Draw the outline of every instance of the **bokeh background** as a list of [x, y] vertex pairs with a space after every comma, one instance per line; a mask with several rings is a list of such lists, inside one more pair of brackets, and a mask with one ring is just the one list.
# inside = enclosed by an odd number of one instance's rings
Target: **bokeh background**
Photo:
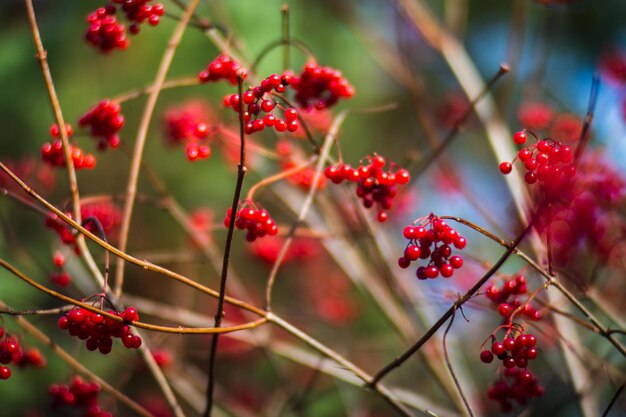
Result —
[[[290, 6], [292, 36], [304, 42], [322, 64], [340, 69], [356, 90], [355, 98], [333, 109], [366, 109], [395, 103], [393, 110], [349, 117], [342, 128], [341, 147], [344, 159], [353, 164], [375, 151], [404, 165], [429, 153], [422, 125], [415, 120], [414, 95], [384, 68], [385, 49], [371, 40], [384, 41], [401, 52], [403, 68], [414, 74], [422, 87], [417, 96], [424, 114], [440, 138], [449, 130], [450, 103], [465, 104], [461, 89], [444, 60], [417, 34], [394, 1], [291, 1], [202, 1], [197, 14], [218, 24], [249, 61], [280, 35], [280, 6]], [[484, 79], [491, 77], [502, 63], [510, 62], [512, 71], [493, 88], [499, 111], [512, 130], [519, 129], [515, 111], [522, 102], [544, 100], [558, 109], [584, 117], [592, 78], [602, 54], [626, 47], [626, 3], [618, 0], [597, 2], [583, 0], [548, 6], [532, 0], [452, 0], [424, 2], [459, 36]], [[87, 14], [104, 3], [94, 0], [81, 1], [34, 1], [53, 77], [66, 120], [73, 124], [95, 102], [151, 83], [176, 20], [166, 15], [157, 27], [144, 27], [127, 50], [101, 54], [83, 41]], [[380, 313], [366, 290], [351, 285], [327, 254], [315, 260], [288, 264], [281, 272], [275, 301], [278, 312], [372, 371], [408, 346]], [[267, 350], [236, 348], [220, 355], [218, 403], [235, 404], [231, 415], [290, 415], [363, 417], [393, 415], [391, 411], [370, 394], [291, 362]], [[446, 184], [445, 173], [434, 167], [410, 186], [410, 200], [382, 228], [388, 237], [400, 245], [399, 230], [413, 219], [432, 212], [470, 218], [481, 224], [494, 224], [510, 237], [519, 227], [512, 202], [479, 122], [472, 116], [446, 154], [463, 179], [463, 193]], [[53, 120], [22, 1], [6, 0], [0, 3], [0, 159], [4, 162], [38, 156]], [[209, 101], [218, 116], [234, 127], [233, 113], [222, 110], [221, 99], [234, 89], [222, 83], [162, 91], [151, 126], [144, 159], [156, 170], [175, 199], [190, 212], [202, 207], [211, 210], [218, 225], [230, 203], [236, 173], [217, 146], [210, 160], [189, 164], [182, 149], [171, 149], [164, 140], [163, 111], [193, 98]], [[217, 287], [217, 273], [196, 251], [178, 225], [159, 208], [139, 204], [133, 218], [129, 252], [152, 258], [165, 254], [188, 254], [188, 259], [165, 261], [168, 266]], [[51, 255], [59, 246], [57, 237], [43, 226], [43, 219], [6, 198], [0, 198], [0, 255], [43, 283], [52, 269]], [[56, 316], [31, 319], [93, 371], [143, 403], [159, 403], [159, 393], [135, 353], [117, 349], [107, 358], [90, 352], [55, 328]], [[469, 322], [457, 317], [451, 342], [467, 390], [481, 402], [484, 415], [496, 415], [498, 410], [487, 402], [484, 393], [495, 370], [478, 362], [479, 344], [498, 323], [479, 302], [465, 311]], [[44, 347], [39, 346], [48, 359], [48, 368], [15, 372], [11, 380], [0, 382], [0, 416], [68, 415], [49, 409], [48, 384], [66, 381], [72, 372]], [[626, 91], [611, 83], [602, 83], [593, 128], [592, 146], [604, 149], [613, 165], [626, 169], [626, 139], [623, 102]], [[544, 356], [536, 367], [546, 387], [546, 396], [532, 402], [527, 415], [581, 416], [557, 347], [546, 347]], [[212, 315], [215, 303], [143, 270], [127, 266], [127, 292]], [[98, 153], [98, 169], [78, 173], [81, 195], [118, 195], [124, 192], [130, 160], [123, 152]], [[196, 75], [220, 52], [200, 30], [189, 27], [176, 54], [167, 79]], [[154, 335], [149, 344], [171, 351], [176, 359], [172, 373], [178, 377], [204, 369], [209, 338]], [[477, 262], [454, 283], [424, 282], [419, 305], [409, 306], [434, 320], [482, 269]], [[0, 270], [0, 299], [16, 309], [57, 307], [59, 302], [39, 293]], [[242, 236], [237, 236], [232, 263], [252, 294], [260, 294], [271, 267], [250, 255]], [[430, 382], [423, 363], [414, 360], [389, 380], [438, 404], [445, 400], [441, 390]], [[126, 147], [131, 148], [145, 101], [144, 97], [123, 104], [126, 123], [120, 135]], [[465, 234], [478, 242], [469, 252], [480, 260], [494, 261], [500, 249], [469, 232]], [[64, 171], [56, 172], [57, 186], [46, 196], [59, 206], [67, 206], [68, 196]], [[258, 68], [259, 75], [282, 71], [282, 52], [278, 48], [266, 56]], [[286, 225], [295, 218], [267, 192], [259, 198]], [[600, 372], [597, 396], [599, 407], [610, 400], [612, 383]], [[314, 300], [310, 294], [339, 291], [345, 299], [332, 307]], [[600, 338], [586, 339], [586, 349], [598, 352], [599, 359], [611, 355], [609, 345]], [[89, 281], [76, 261], [69, 264], [77, 285], [89, 294]], [[271, 403], [284, 401], [306, 392], [296, 410]], [[371, 251], [371, 242], [356, 231], [353, 236], [356, 247]], [[306, 56], [294, 49], [291, 64], [296, 71], [305, 63]], [[94, 142], [83, 136], [76, 138], [85, 150], [96, 152]], [[108, 400], [104, 402], [119, 416], [132, 415]], [[155, 195], [142, 176], [139, 194]], [[166, 9], [174, 16], [181, 16], [180, 8], [165, 0]], [[223, 247], [224, 229], [212, 234], [218, 247]], [[258, 140], [271, 148], [277, 139], [268, 134]], [[610, 365], [624, 370], [624, 361], [612, 355]], [[522, 265], [512, 260], [503, 271], [513, 273]], [[10, 318], [5, 316], [6, 329], [21, 334]], [[258, 172], [246, 177], [247, 187], [260, 179]], [[482, 211], [467, 201], [468, 193], [481, 203]], [[622, 400], [611, 415], [625, 412]], [[72, 287], [68, 292], [78, 297], [82, 290]], [[328, 308], [340, 308], [339, 314], [329, 314]], [[25, 335], [25, 343], [37, 344]]]

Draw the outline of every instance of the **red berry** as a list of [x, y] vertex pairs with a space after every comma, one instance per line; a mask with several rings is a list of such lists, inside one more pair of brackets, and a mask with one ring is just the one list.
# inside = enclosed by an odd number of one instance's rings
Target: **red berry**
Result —
[[519, 145], [523, 145], [526, 142], [527, 136], [525, 132], [526, 131], [519, 131], [515, 133], [513, 137], [514, 142]]
[[512, 171], [512, 167], [511, 163], [507, 162], [502, 162], [499, 167], [501, 173], [504, 174], [508, 174]]
[[487, 350], [482, 350], [480, 354], [480, 360], [484, 363], [490, 363], [492, 362], [494, 357], [493, 353]]

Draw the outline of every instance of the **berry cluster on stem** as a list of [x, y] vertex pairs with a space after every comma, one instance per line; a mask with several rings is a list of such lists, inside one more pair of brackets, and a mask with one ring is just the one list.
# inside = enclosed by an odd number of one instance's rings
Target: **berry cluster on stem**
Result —
[[122, 10], [130, 24], [129, 29], [130, 33], [134, 35], [139, 34], [141, 24], [147, 21], [149, 25], [154, 26], [158, 25], [161, 17], [165, 11], [164, 7], [161, 3], [150, 4], [153, 0], [113, 0], [105, 7], [101, 7], [88, 15], [87, 20], [89, 26], [85, 35], [86, 41], [103, 52], [109, 52], [115, 49], [119, 49], [123, 50], [128, 48], [130, 42], [126, 35], [126, 26], [117, 20], [116, 15], [119, 6]]
[[543, 396], [544, 390], [537, 378], [533, 373], [526, 369], [512, 368], [508, 368], [503, 372], [503, 376], [489, 387], [487, 394], [489, 398], [499, 403], [500, 408], [502, 412], [507, 413], [513, 411], [513, 405], [512, 401], [516, 401], [520, 405], [525, 405], [529, 399]]
[[362, 203], [365, 208], [370, 208], [376, 205], [378, 209], [377, 218], [379, 222], [387, 221], [388, 215], [386, 211], [393, 207], [393, 200], [397, 193], [396, 185], [406, 185], [410, 180], [410, 175], [408, 171], [400, 167], [393, 162], [389, 162], [389, 169], [384, 169], [387, 162], [385, 158], [376, 154], [374, 154], [363, 159], [357, 169], [353, 168], [350, 164], [340, 163], [329, 166], [325, 169], [324, 173], [326, 177], [336, 184], [340, 184], [344, 181], [357, 182], [356, 196], [361, 199]]
[[[259, 86], [254, 87], [243, 93], [241, 98], [238, 93], [224, 97], [224, 105], [239, 113], [241, 99], [243, 102], [243, 113], [244, 129], [246, 134], [250, 134], [264, 130], [265, 127], [272, 127], [278, 132], [294, 132], [299, 129], [298, 116], [298, 112], [295, 108], [291, 107], [286, 108], [281, 105], [277, 104], [273, 97], [274, 92], [279, 93], [285, 92], [287, 87], [291, 84], [292, 79], [291, 75], [285, 74], [281, 76], [276, 74], [272, 74], [261, 82]], [[274, 112], [277, 107], [283, 111], [283, 119], [277, 117]]]
[[52, 399], [52, 407], [56, 408], [64, 406], [78, 409], [83, 412], [82, 417], [112, 417], [113, 415], [109, 412], [102, 410], [99, 403], [99, 396], [101, 389], [99, 384], [86, 382], [78, 376], [74, 376], [69, 385], [63, 384], [54, 384], [49, 387], [49, 393]]
[[22, 347], [17, 337], [9, 335], [2, 326], [0, 328], [0, 380], [6, 380], [10, 378], [12, 374], [11, 369], [5, 365], [14, 364], [21, 368], [29, 366], [41, 368], [46, 366], [46, 360], [39, 350], [35, 348], [26, 349]]
[[119, 130], [123, 127], [125, 121], [124, 117], [121, 113], [121, 108], [119, 104], [110, 100], [103, 100], [93, 107], [79, 119], [79, 125], [89, 127], [91, 135], [99, 140], [97, 146], [99, 150], [104, 150], [109, 147], [116, 148], [120, 145], [120, 138], [118, 135]]
[[304, 67], [301, 73], [292, 77], [292, 87], [296, 92], [295, 99], [302, 108], [313, 108], [320, 110], [331, 107], [337, 103], [340, 98], [351, 98], [354, 94], [354, 89], [342, 75], [341, 72], [331, 67], [325, 67], [321, 66], [314, 61], [310, 61]]
[[402, 268], [408, 268], [413, 261], [429, 259], [427, 265], [418, 267], [416, 271], [417, 278], [421, 280], [438, 278], [439, 274], [445, 278], [451, 277], [455, 270], [463, 267], [463, 260], [461, 256], [452, 254], [452, 247], [461, 250], [466, 246], [467, 240], [443, 220], [432, 213], [428, 216], [417, 220], [413, 222], [403, 230], [403, 236], [410, 241], [405, 248], [404, 253], [398, 260], [398, 265]]
[[125, 322], [120, 322], [82, 308], [76, 307], [69, 311], [58, 319], [58, 327], [63, 330], [67, 330], [70, 335], [86, 341], [86, 346], [88, 350], [93, 351], [98, 350], [105, 355], [111, 352], [112, 348], [113, 338], [119, 338], [126, 349], [135, 349], [141, 347], [142, 341], [140, 337], [132, 334], [130, 327], [126, 322], [138, 321], [139, 317], [137, 311], [132, 307], [127, 307], [124, 312], [107, 311], [111, 314], [116, 315], [124, 319]]
[[[249, 242], [254, 242], [257, 238], [261, 238], [267, 235], [272, 236], [276, 235], [278, 232], [278, 228], [274, 221], [270, 216], [268, 211], [264, 209], [257, 209], [255, 205], [252, 201], [246, 201], [236, 215], [235, 224], [236, 229], [247, 230], [246, 239]], [[232, 214], [232, 208], [229, 208], [224, 219], [224, 225], [229, 228]]]
[[[519, 160], [523, 165], [526, 171], [524, 177], [526, 184], [534, 184], [538, 182], [545, 191], [554, 191], [564, 187], [569, 183], [576, 173], [576, 169], [573, 162], [573, 153], [570, 146], [564, 145], [560, 142], [547, 138], [539, 140], [537, 136], [530, 131], [519, 131], [514, 134], [513, 139], [516, 144], [521, 145], [525, 144], [527, 139], [527, 132], [534, 136], [536, 143], [523, 148], [519, 151], [517, 156], [513, 161]], [[504, 161], [500, 164], [499, 168], [502, 174], [509, 174], [512, 170], [512, 163]]]
[[206, 69], [201, 71], [198, 75], [198, 78], [201, 83], [214, 82], [224, 79], [233, 85], [237, 85], [239, 76], [244, 80], [247, 76], [247, 72], [237, 61], [226, 55], [222, 54], [215, 58], [213, 61], [208, 64]]
[[[528, 293], [527, 284], [527, 280], [525, 275], [517, 274], [504, 280], [500, 286], [494, 283], [490, 283], [486, 288], [485, 293], [486, 297], [492, 301], [497, 307], [498, 314], [508, 320], [513, 312], [524, 303], [522, 296]], [[531, 320], [540, 320], [542, 316], [541, 312], [533, 307], [528, 301], [520, 311], [522, 315]]]
[[[65, 167], [66, 161], [62, 142], [59, 138], [59, 133], [60, 134], [58, 126], [56, 124], [51, 127], [50, 132], [51, 135], [54, 139], [50, 142], [43, 145], [41, 149], [41, 156], [43, 161], [54, 167]], [[75, 169], [91, 169], [95, 167], [96, 163], [96, 158], [91, 154], [85, 154], [77, 145], [70, 145], [70, 152]], [[68, 124], [66, 124], [66, 131], [69, 138], [73, 133], [73, 128]]]

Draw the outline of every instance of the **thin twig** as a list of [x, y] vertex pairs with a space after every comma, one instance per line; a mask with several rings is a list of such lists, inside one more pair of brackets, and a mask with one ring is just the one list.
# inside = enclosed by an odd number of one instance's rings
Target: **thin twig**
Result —
[[604, 412], [603, 411], [602, 417], [607, 417], [611, 409], [618, 399], [624, 389], [626, 385], [626, 383], [622, 383], [622, 384], [617, 391], [616, 391]]
[[[39, 61], [45, 84], [58, 128], [62, 143], [66, 168], [72, 203], [72, 208], [73, 218], [79, 223], [81, 223], [81, 206], [76, 174], [74, 166], [65, 122], [60, 104], [52, 78], [47, 59], [47, 52], [43, 46], [36, 18], [32, 0], [25, 0], [29, 22], [37, 52], [36, 56]], [[98, 268], [82, 236], [77, 236], [76, 243], [80, 251], [80, 255], [94, 277], [98, 281], [102, 281], [102, 277]]]
[[175, 334], [212, 334], [225, 333], [254, 328], [265, 323], [267, 320], [263, 317], [255, 321], [235, 326], [229, 327], [188, 328], [179, 326], [174, 327], [155, 325], [138, 321], [127, 322], [121, 317], [95, 307], [90, 304], [82, 302], [48, 288], [29, 277], [0, 257], [0, 265], [13, 274], [35, 288], [55, 298], [90, 311], [99, 314], [112, 320], [130, 325], [135, 327], [152, 331]]
[[268, 278], [265, 291], [265, 309], [270, 312], [273, 286], [280, 267], [293, 239], [293, 235], [306, 217], [314, 199], [326, 160], [328, 157], [333, 141], [337, 136], [340, 128], [347, 115], [347, 110], [337, 116], [333, 122], [322, 146], [318, 161], [316, 162], [315, 173], [309, 191], [296, 220], [294, 222], [282, 246]]
[[[169, 40], [168, 45], [163, 55], [149, 96], [140, 121], [131, 164], [120, 228], [119, 247], [121, 251], [126, 251], [135, 200], [140, 169], [144, 146], [147, 138], [148, 130], [158, 98], [177, 48], [180, 43], [186, 27], [195, 9], [199, 3], [199, 0], [190, 0], [188, 5], [180, 21], [177, 25]], [[115, 281], [113, 288], [113, 292], [118, 299], [122, 291], [124, 276], [124, 258], [117, 258]]]
[[447, 335], [450, 330], [454, 320], [456, 313], [456, 309], [453, 313], [448, 325], [444, 332], [442, 344], [443, 344], [443, 349], [445, 360], [446, 365], [451, 375], [458, 392], [462, 399], [468, 413], [472, 417], [475, 415], [471, 406], [469, 403], [457, 377], [450, 360], [447, 347]]
[[[237, 210], [239, 203], [245, 175], [247, 171], [246, 164], [245, 139], [243, 100], [240, 100], [238, 109], [240, 144], [239, 162], [238, 166], [236, 183], [231, 206], [231, 214], [225, 246], [224, 252], [219, 291], [218, 302], [214, 326], [218, 329], [221, 325], [223, 314], [223, 307], [227, 281], [230, 252], [235, 228], [235, 223], [237, 216]], [[212, 339], [208, 363], [207, 403], [205, 411], [203, 415], [209, 417], [211, 414], [213, 403], [215, 361], [217, 353], [219, 335], [215, 334]], [[243, 79], [241, 75], [238, 75], [238, 91], [239, 97], [243, 97]]]

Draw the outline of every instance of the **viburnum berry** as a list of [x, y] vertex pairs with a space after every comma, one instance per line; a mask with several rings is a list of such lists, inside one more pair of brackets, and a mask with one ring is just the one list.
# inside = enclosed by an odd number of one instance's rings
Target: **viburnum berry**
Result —
[[99, 396], [101, 389], [99, 384], [86, 382], [78, 376], [74, 376], [69, 385], [63, 384], [54, 384], [49, 387], [49, 393], [52, 399], [52, 408], [65, 407], [70, 407], [78, 409], [82, 411], [84, 417], [112, 417], [112, 414], [101, 409], [99, 401]]
[[21, 368], [28, 367], [37, 367], [41, 368], [46, 366], [46, 361], [44, 357], [38, 349], [34, 348], [25, 349], [20, 343], [17, 337], [9, 335], [3, 328], [0, 328], [0, 336], [3, 340], [0, 343], [0, 379], [9, 379], [12, 373], [11, 369], [5, 365], [14, 364]]
[[68, 272], [62, 271], [54, 271], [56, 272], [52, 272], [49, 276], [50, 281], [55, 284], [61, 287], [66, 287], [70, 285], [71, 281], [71, 277]]
[[[519, 159], [523, 164], [526, 172], [524, 177], [527, 184], [539, 183], [542, 189], [551, 192], [562, 188], [569, 184], [576, 173], [572, 148], [557, 141], [547, 138], [540, 141], [531, 131], [530, 133], [537, 139], [537, 143], [528, 146], [519, 151], [517, 156], [513, 161]], [[502, 162], [500, 165], [500, 171], [504, 174], [510, 173], [512, 169], [512, 164], [508, 162]], [[525, 137], [525, 131], [515, 133], [514, 140], [519, 141], [519, 135], [524, 134]]]
[[[55, 138], [49, 143], [45, 143], [41, 149], [41, 156], [43, 161], [54, 167], [65, 167], [65, 154], [64, 154], [62, 142], [59, 138], [59, 128], [55, 123], [50, 130], [50, 134]], [[86, 154], [77, 146], [70, 144], [70, 152], [75, 169], [91, 169], [95, 167], [96, 161], [95, 157], [90, 154]], [[72, 126], [66, 123], [66, 132], [68, 137], [72, 135], [73, 131]]]
[[115, 49], [127, 49], [130, 43], [126, 36], [126, 26], [122, 23], [118, 22], [115, 16], [115, 9], [102, 7], [88, 15], [87, 20], [89, 24], [88, 30], [85, 34], [85, 39], [91, 44], [96, 47], [102, 52], [109, 52]]
[[[240, 110], [240, 103], [243, 102], [243, 120], [245, 124], [245, 133], [250, 134], [264, 130], [265, 127], [272, 127], [278, 132], [295, 132], [299, 129], [298, 112], [295, 108], [291, 107], [286, 108], [276, 102], [273, 98], [274, 93], [283, 93], [290, 84], [292, 76], [285, 74], [281, 76], [276, 74], [272, 74], [261, 82], [259, 86], [254, 87], [243, 93], [242, 98], [237, 94], [229, 95], [224, 98], [224, 105], [229, 108], [238, 113]], [[277, 117], [275, 113], [277, 108], [281, 109], [283, 113], [283, 119]]]
[[[249, 242], [254, 242], [257, 238], [261, 238], [267, 235], [272, 236], [278, 234], [278, 228], [274, 221], [270, 216], [268, 211], [264, 209], [257, 209], [255, 205], [252, 201], [246, 201], [239, 210], [236, 215], [235, 222], [235, 228], [242, 230], [247, 230], [246, 239]], [[232, 216], [232, 208], [229, 208], [224, 219], [224, 225], [229, 228]]]
[[365, 208], [370, 208], [376, 205], [378, 210], [377, 218], [379, 222], [383, 222], [387, 220], [388, 216], [386, 211], [393, 207], [393, 200], [397, 193], [396, 185], [406, 185], [410, 179], [410, 175], [408, 171], [391, 162], [389, 164], [389, 169], [384, 169], [387, 162], [385, 158], [376, 154], [374, 154], [363, 159], [358, 168], [354, 168], [348, 164], [341, 163], [329, 166], [325, 170], [323, 174], [335, 184], [339, 184], [345, 181], [355, 182], [359, 184], [356, 189], [356, 196], [361, 199], [362, 203]]
[[351, 98], [354, 94], [354, 88], [342, 76], [341, 72], [330, 67], [323, 67], [319, 65], [314, 61], [310, 61], [304, 67], [301, 74], [291, 76], [291, 85], [296, 92], [295, 99], [304, 109], [313, 108], [319, 110], [331, 107], [337, 103], [340, 98]]
[[221, 128], [214, 119], [210, 108], [207, 103], [200, 101], [190, 101], [181, 106], [168, 109], [164, 115], [164, 119], [166, 127], [166, 139], [173, 145], [184, 144], [186, 156], [189, 161], [194, 161], [209, 158], [212, 153], [210, 146], [210, 142], [217, 133], [221, 131]]
[[[498, 314], [502, 316], [504, 319], [508, 319], [512, 312], [522, 305], [524, 302], [523, 296], [528, 293], [527, 284], [527, 280], [525, 276], [517, 273], [515, 276], [504, 278], [499, 286], [494, 283], [490, 283], [486, 288], [485, 293], [486, 297], [492, 301], [497, 308]], [[536, 321], [542, 318], [541, 312], [533, 307], [532, 303], [528, 302], [520, 311], [520, 314], [528, 319]]]
[[502, 377], [488, 388], [487, 397], [499, 403], [501, 411], [505, 413], [513, 411], [513, 401], [515, 401], [520, 405], [526, 404], [529, 399], [543, 396], [544, 392], [544, 388], [540, 384], [538, 380], [529, 370], [516, 368], [516, 367], [504, 370]]
[[[199, 81], [202, 83], [211, 82], [216, 82], [223, 79], [235, 86], [238, 82], [238, 76], [245, 80], [248, 72], [237, 62], [229, 56], [222, 54], [215, 58], [212, 62], [208, 64], [207, 68], [198, 74]], [[263, 110], [268, 113], [271, 109], [269, 110]]]
[[398, 260], [398, 265], [402, 268], [408, 268], [412, 262], [422, 259], [429, 259], [428, 265], [417, 267], [416, 274], [417, 278], [421, 280], [438, 278], [439, 274], [445, 278], [452, 277], [454, 270], [463, 267], [463, 260], [461, 256], [452, 254], [452, 247], [461, 250], [466, 246], [467, 240], [443, 220], [431, 213], [429, 216], [416, 220], [403, 229], [403, 237], [409, 241], [402, 256]]
[[93, 107], [79, 119], [79, 125], [89, 127], [91, 135], [98, 140], [97, 148], [101, 150], [107, 149], [107, 147], [116, 148], [120, 145], [120, 139], [118, 135], [119, 130], [123, 127], [125, 121], [124, 117], [121, 113], [121, 108], [119, 104], [110, 100], [103, 100]]
[[120, 4], [122, 10], [125, 14], [127, 19], [134, 23], [131, 27], [131, 33], [135, 34], [139, 32], [139, 28], [138, 25], [146, 21], [147, 21], [150, 26], [154, 26], [158, 25], [160, 21], [160, 17], [164, 14], [165, 10], [163, 5], [159, 3], [150, 4], [153, 0], [112, 0], [112, 3]]
[[[113, 338], [119, 338], [127, 349], [135, 349], [141, 347], [142, 341], [140, 337], [132, 334], [129, 325], [79, 307], [75, 307], [59, 318], [58, 323], [58, 327], [63, 330], [67, 330], [70, 335], [86, 341], [86, 346], [88, 350], [93, 351], [97, 349], [103, 354], [111, 353]], [[107, 311], [111, 314], [116, 315], [122, 318], [127, 322], [135, 321], [139, 319], [136, 309], [129, 307], [123, 312]]]

